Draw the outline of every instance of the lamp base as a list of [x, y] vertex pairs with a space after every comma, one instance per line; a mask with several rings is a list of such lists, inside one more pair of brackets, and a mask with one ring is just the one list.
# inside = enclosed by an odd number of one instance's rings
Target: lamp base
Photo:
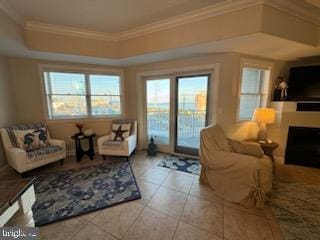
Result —
[[257, 136], [257, 140], [260, 141], [266, 141], [267, 139], [267, 137], [266, 124], [262, 123], [259, 126], [259, 130]]

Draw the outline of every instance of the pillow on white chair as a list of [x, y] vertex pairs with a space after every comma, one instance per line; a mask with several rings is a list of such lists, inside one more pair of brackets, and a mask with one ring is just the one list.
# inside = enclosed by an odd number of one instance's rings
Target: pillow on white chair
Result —
[[127, 138], [128, 138], [130, 134], [130, 130], [131, 124], [113, 124], [112, 127], [111, 140], [114, 141], [123, 141]]

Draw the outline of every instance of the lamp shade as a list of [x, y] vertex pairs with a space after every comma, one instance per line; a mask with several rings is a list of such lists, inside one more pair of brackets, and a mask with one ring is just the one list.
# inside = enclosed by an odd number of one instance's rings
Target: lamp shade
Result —
[[260, 123], [271, 124], [275, 122], [275, 110], [272, 108], [256, 108], [252, 118], [253, 121]]

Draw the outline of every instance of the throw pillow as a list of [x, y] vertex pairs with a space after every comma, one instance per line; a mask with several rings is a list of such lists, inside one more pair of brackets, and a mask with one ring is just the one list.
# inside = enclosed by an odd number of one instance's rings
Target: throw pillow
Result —
[[130, 134], [130, 130], [131, 124], [113, 124], [112, 127], [111, 139], [114, 141], [123, 141], [127, 138], [128, 138]]
[[49, 145], [47, 137], [47, 132], [46, 128], [42, 128], [37, 130], [33, 129], [23, 130], [14, 130], [13, 132], [15, 136], [18, 147], [28, 152], [37, 149], [44, 147], [46, 147]]
[[39, 148], [39, 144], [38, 140], [33, 132], [35, 131], [34, 129], [31, 129], [27, 130], [14, 130], [13, 132], [15, 136], [17, 144], [18, 147], [26, 151], [31, 151]]
[[47, 129], [45, 128], [41, 128], [39, 129], [34, 131], [33, 133], [37, 139], [36, 140], [36, 141], [39, 145], [40, 148], [46, 147], [50, 144], [48, 142]]

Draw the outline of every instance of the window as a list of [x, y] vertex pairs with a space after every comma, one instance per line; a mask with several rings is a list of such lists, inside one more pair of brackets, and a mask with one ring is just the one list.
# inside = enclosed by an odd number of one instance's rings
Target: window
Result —
[[242, 121], [245, 120], [251, 120], [252, 116], [254, 112], [255, 108], [262, 107], [266, 107], [267, 105], [268, 90], [269, 86], [270, 70], [264, 68], [248, 67], [244, 66], [242, 69], [242, 73], [240, 95], [240, 102], [239, 107], [238, 120]]
[[49, 119], [60, 119], [85, 117], [108, 116], [114, 116], [121, 115], [121, 79], [119, 75], [96, 74], [76, 72], [77, 73], [69, 72], [45, 71], [44, 73], [45, 91], [47, 103]]

